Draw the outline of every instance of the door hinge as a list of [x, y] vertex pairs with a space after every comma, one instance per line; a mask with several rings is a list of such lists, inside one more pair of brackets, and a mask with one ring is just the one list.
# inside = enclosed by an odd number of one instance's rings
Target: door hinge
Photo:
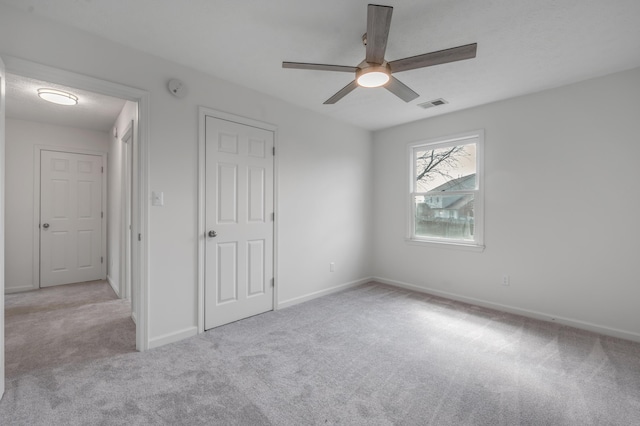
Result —
[[141, 241], [141, 235], [139, 232], [138, 237], [138, 241]]
[[271, 220], [274, 221], [275, 221], [275, 214], [273, 211], [271, 214]]
[[104, 216], [104, 214], [102, 211], [101, 213], [101, 218], [105, 217]]
[[275, 286], [274, 282], [274, 278], [271, 278], [271, 287], [274, 287]]
[[101, 173], [104, 173], [104, 167], [101, 167]]
[[275, 157], [276, 149], [274, 146], [272, 149], [272, 153]]
[[105, 262], [102, 261], [104, 260], [102, 256], [101, 258], [101, 264]]

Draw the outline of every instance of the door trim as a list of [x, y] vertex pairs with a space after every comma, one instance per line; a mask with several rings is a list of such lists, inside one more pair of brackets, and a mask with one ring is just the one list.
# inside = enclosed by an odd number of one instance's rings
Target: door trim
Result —
[[[203, 333], [205, 329], [205, 300], [204, 296], [205, 280], [205, 222], [206, 190], [205, 186], [206, 158], [205, 154], [206, 136], [205, 132], [207, 116], [269, 131], [274, 132], [274, 150], [278, 152], [277, 126], [272, 124], [201, 106], [198, 109], [199, 138], [198, 143], [198, 211], [197, 234], [198, 269], [198, 290], [197, 311], [198, 333]], [[274, 155], [273, 160], [273, 207], [275, 215], [273, 223], [273, 273], [274, 277], [273, 300], [273, 310], [277, 310], [278, 290], [278, 254], [277, 250], [278, 232], [278, 155]]]
[[42, 151], [48, 151], [97, 156], [101, 157], [101, 164], [103, 168], [102, 177], [102, 210], [103, 216], [101, 224], [101, 255], [104, 260], [101, 265], [101, 275], [102, 279], [106, 279], [107, 251], [107, 181], [107, 153], [105, 152], [88, 150], [79, 148], [41, 145], [34, 146], [34, 162], [33, 215], [33, 289], [39, 289], [41, 283], [40, 252], [41, 248], [40, 239], [40, 231], [41, 177], [41, 155]]
[[[132, 195], [131, 186], [131, 173], [134, 123], [132, 119], [126, 128], [123, 136], [119, 140], [123, 145], [120, 162], [122, 167], [121, 172], [121, 212], [120, 247], [120, 276], [119, 289], [121, 298], [131, 300], [131, 249], [132, 245], [131, 230], [131, 215], [128, 213], [131, 208], [131, 199]], [[136, 323], [134, 312], [132, 310], [132, 317]]]
[[4, 329], [5, 331], [4, 310], [5, 264], [5, 178], [5, 93], [5, 79], [6, 75], [4, 62], [2, 57], [0, 57], [0, 169], [3, 171], [0, 174], [0, 288], [0, 386], [0, 399], [2, 399], [5, 389], [5, 344]]
[[[142, 351], [149, 349], [149, 322], [148, 318], [149, 306], [149, 285], [148, 281], [149, 273], [149, 207], [147, 201], [150, 197], [149, 180], [149, 144], [150, 122], [150, 95], [148, 91], [72, 72], [10, 56], [3, 55], [2, 59], [5, 64], [6, 72], [14, 74], [91, 91], [136, 102], [138, 106], [138, 130], [137, 134], [138, 148], [134, 154], [134, 190], [137, 194], [133, 201], [133, 222], [137, 225], [134, 229], [134, 234], [141, 234], [141, 239], [133, 259], [134, 279], [137, 283], [136, 290], [138, 296], [137, 300], [136, 349]], [[0, 306], [0, 314], [4, 316], [4, 309]]]

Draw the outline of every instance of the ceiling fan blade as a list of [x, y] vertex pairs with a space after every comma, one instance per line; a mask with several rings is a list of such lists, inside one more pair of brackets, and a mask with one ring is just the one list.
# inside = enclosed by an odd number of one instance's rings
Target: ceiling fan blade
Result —
[[322, 64], [305, 63], [291, 62], [283, 62], [282, 65], [283, 68], [297, 69], [316, 70], [327, 71], [350, 72], [356, 72], [357, 68], [356, 67], [336, 65]]
[[415, 92], [403, 83], [396, 78], [391, 76], [389, 81], [384, 87], [391, 92], [406, 102], [409, 102], [419, 97], [419, 94]]
[[383, 64], [389, 32], [393, 8], [389, 6], [384, 6], [369, 4], [368, 7], [366, 40], [366, 62], [377, 64]]
[[330, 98], [323, 103], [326, 104], [334, 104], [352, 91], [359, 86], [355, 80], [354, 80], [335, 94]]
[[398, 72], [437, 65], [457, 61], [474, 58], [476, 57], [477, 43], [476, 43], [466, 45], [415, 56], [389, 62], [388, 64], [392, 72]]

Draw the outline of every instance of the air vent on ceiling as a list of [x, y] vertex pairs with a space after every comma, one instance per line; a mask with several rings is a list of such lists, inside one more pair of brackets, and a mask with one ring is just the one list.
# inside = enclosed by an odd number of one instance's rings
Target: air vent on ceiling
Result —
[[422, 108], [425, 109], [437, 106], [443, 105], [449, 103], [440, 97], [439, 99], [437, 99], [422, 103], [417, 105], [417, 106]]

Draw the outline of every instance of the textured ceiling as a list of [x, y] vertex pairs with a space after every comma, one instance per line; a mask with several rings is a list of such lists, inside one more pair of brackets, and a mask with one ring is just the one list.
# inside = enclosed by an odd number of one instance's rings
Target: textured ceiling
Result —
[[[6, 117], [60, 125], [107, 132], [112, 128], [126, 101], [119, 99], [90, 92], [7, 73], [6, 84]], [[64, 106], [51, 103], [40, 99], [36, 91], [41, 88], [50, 88], [65, 91], [73, 94], [78, 97], [78, 104], [74, 106]]]
[[[396, 77], [422, 95], [407, 105], [384, 89], [357, 89], [335, 105], [322, 105], [324, 101], [354, 78], [346, 73], [281, 69], [282, 60], [347, 65], [356, 65], [365, 57], [361, 37], [366, 28], [366, 0], [342, 0], [191, 0], [187, 2], [171, 0], [0, 0], [4, 3], [60, 22], [271, 95], [367, 129], [374, 130], [640, 66], [640, 0], [386, 0], [382, 3], [394, 7], [386, 58], [392, 60], [470, 43], [478, 42], [477, 58], [428, 68], [398, 73]], [[423, 111], [415, 105], [436, 98], [445, 98], [450, 103]]]

